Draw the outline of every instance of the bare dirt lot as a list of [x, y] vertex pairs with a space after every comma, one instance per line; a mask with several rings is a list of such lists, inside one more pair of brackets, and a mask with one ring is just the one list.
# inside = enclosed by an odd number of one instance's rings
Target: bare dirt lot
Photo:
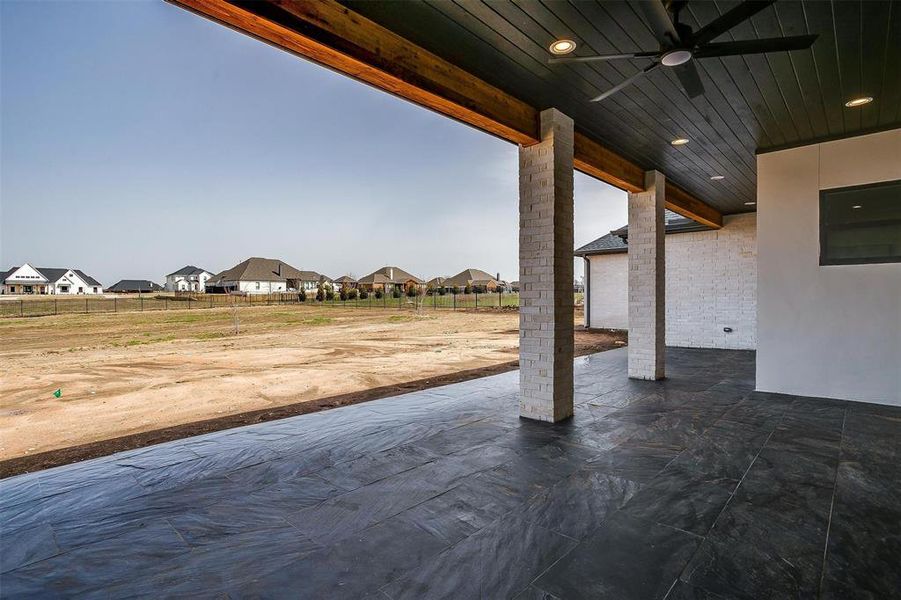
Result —
[[[0, 401], [0, 457], [3, 475], [40, 468], [187, 435], [347, 404], [513, 368], [518, 354], [517, 311], [428, 311], [275, 306], [238, 309], [239, 333], [235, 334], [234, 313], [229, 309], [63, 316], [0, 320], [3, 392]], [[582, 353], [614, 347], [623, 334], [579, 331], [576, 343]]]

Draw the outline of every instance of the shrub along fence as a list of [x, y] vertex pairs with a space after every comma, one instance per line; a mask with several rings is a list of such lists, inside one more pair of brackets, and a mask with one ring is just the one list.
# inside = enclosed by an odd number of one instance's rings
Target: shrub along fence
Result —
[[[359, 293], [350, 295], [337, 293], [317, 300], [315, 291], [305, 293], [284, 293], [233, 295], [229, 294], [163, 295], [81, 296], [45, 296], [37, 298], [0, 299], [0, 317], [28, 317], [69, 314], [85, 314], [174, 310], [196, 310], [214, 308], [267, 306], [274, 305], [303, 305], [327, 308], [336, 307], [365, 309], [370, 308], [405, 310], [419, 310], [508, 309], [517, 308], [519, 304], [519, 293], [451, 293], [413, 296], [369, 293], [362, 299]], [[582, 294], [574, 294], [574, 303], [580, 303]]]

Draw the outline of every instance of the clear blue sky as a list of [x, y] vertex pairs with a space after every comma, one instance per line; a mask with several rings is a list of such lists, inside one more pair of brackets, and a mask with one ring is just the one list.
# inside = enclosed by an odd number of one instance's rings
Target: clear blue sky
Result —
[[[160, 1], [108, 2], [21, 2], [0, 0], [2, 59], [0, 82], [0, 269], [27, 262], [40, 266], [80, 268], [109, 285], [122, 278], [160, 279], [188, 263], [218, 272], [250, 256], [278, 257], [299, 268], [317, 270], [333, 277], [348, 273], [360, 276], [389, 263], [426, 277], [453, 274], [467, 267], [479, 268], [517, 279], [517, 149], [509, 144], [278, 50]], [[576, 244], [586, 242], [626, 223], [625, 193], [576, 174]]]

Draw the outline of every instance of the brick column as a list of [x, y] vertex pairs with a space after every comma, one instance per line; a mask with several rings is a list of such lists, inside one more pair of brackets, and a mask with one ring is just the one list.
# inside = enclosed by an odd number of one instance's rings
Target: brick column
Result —
[[665, 187], [664, 175], [656, 171], [650, 171], [645, 174], [645, 192], [630, 193], [628, 199], [628, 300], [629, 337], [628, 346], [628, 376], [635, 379], [654, 380], [665, 378], [665, 268], [664, 217]]
[[573, 309], [573, 121], [555, 109], [541, 111], [541, 143], [521, 148], [519, 157], [520, 221], [519, 255], [520, 275], [520, 416], [532, 419], [554, 422], [569, 418], [573, 413], [573, 358], [574, 354]]

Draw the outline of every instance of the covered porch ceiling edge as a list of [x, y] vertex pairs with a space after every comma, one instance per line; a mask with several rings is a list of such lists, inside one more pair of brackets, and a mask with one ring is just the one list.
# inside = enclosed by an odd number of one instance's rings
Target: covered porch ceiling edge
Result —
[[[334, 0], [270, 0], [253, 2], [218, 0], [167, 0], [174, 4], [289, 52], [516, 144], [529, 145], [539, 142], [539, 109], [529, 105], [343, 6]], [[650, 169], [638, 165], [595, 140], [577, 131], [574, 140], [574, 165], [577, 170], [628, 192], [638, 192], [644, 190], [644, 173]], [[666, 186], [666, 208], [709, 227], [722, 227], [722, 212], [667, 181]]]

